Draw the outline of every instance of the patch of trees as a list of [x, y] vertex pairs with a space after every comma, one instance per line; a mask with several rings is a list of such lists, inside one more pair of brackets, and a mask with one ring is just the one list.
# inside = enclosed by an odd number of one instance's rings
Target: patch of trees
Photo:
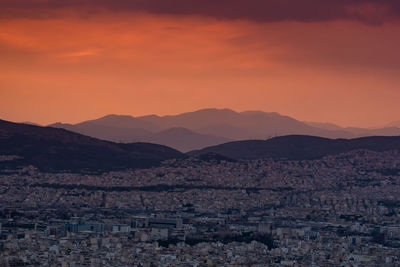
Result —
[[[256, 241], [265, 245], [270, 249], [274, 248], [273, 239], [269, 234], [249, 232], [244, 232], [242, 233], [232, 233], [223, 235], [219, 234], [214, 235], [211, 239], [201, 238], [194, 238], [192, 237], [186, 238], [185, 243], [190, 246], [194, 246], [200, 243], [207, 242], [220, 242], [224, 244], [228, 244], [233, 242], [246, 243], [251, 243], [252, 241]], [[158, 241], [159, 245], [167, 248], [170, 244], [175, 245], [178, 243], [184, 241], [177, 239], [170, 239], [166, 240], [162, 240]]]

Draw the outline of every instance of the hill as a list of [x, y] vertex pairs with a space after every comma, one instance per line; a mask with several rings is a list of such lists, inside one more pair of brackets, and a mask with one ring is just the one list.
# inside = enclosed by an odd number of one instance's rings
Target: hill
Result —
[[58, 171], [62, 170], [79, 171], [116, 170], [130, 168], [145, 168], [158, 165], [161, 161], [173, 158], [185, 157], [182, 153], [166, 146], [147, 143], [137, 143], [121, 144], [97, 139], [65, 130], [49, 127], [43, 127], [25, 124], [16, 123], [0, 120], [0, 155], [16, 155], [22, 157], [22, 159], [5, 162], [0, 162], [5, 167], [14, 167], [18, 165], [33, 165], [43, 170], [50, 171]]
[[395, 149], [400, 150], [400, 136], [391, 137], [381, 136], [366, 137], [351, 139], [331, 139], [312, 136], [296, 135], [291, 135], [287, 136], [277, 137], [266, 140], [252, 140], [231, 142], [223, 144], [189, 152], [188, 155], [195, 156], [199, 156], [210, 153], [215, 153], [228, 158], [237, 159], [252, 159], [263, 158], [286, 159], [296, 160], [321, 158], [327, 155], [331, 155], [362, 149], [377, 151], [385, 151]]

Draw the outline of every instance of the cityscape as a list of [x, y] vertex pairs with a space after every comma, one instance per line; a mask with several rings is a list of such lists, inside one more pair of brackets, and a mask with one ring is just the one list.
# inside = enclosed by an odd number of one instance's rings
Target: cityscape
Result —
[[[193, 158], [166, 161], [159, 167], [138, 170], [109, 172], [100, 174], [64, 173], [44, 173], [31, 166], [15, 170], [3, 170], [1, 174], [1, 214], [2, 236], [0, 243], [2, 264], [6, 266], [31, 265], [51, 266], [55, 265], [68, 266], [322, 266], [398, 266], [400, 262], [400, 195], [400, 151], [375, 152], [360, 150], [343, 154], [325, 157], [319, 160], [279, 161], [268, 159], [244, 161], [226, 161], [210, 156], [207, 161]], [[2, 161], [14, 159], [9, 157], [2, 157]]]
[[62, 267], [335, 267], [400, 267], [400, 0], [19, 0], [0, 0], [0, 267], [35, 266]]

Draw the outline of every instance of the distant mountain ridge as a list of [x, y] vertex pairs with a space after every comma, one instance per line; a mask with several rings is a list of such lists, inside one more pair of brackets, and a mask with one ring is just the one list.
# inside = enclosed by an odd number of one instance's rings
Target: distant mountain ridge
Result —
[[263, 158], [284, 159], [294, 160], [315, 159], [321, 158], [328, 155], [333, 155], [348, 152], [355, 150], [370, 150], [380, 152], [391, 150], [400, 150], [400, 136], [376, 136], [351, 139], [331, 139], [313, 136], [295, 135], [277, 137], [266, 140], [255, 140], [237, 141], [209, 147], [199, 150], [192, 151], [186, 154], [193, 156], [200, 156], [211, 153], [238, 160], [242, 159], [246, 160]]
[[393, 122], [391, 126], [389, 125], [386, 126], [381, 128], [370, 128], [348, 127], [341, 127], [337, 125], [331, 123], [309, 122], [305, 122], [309, 125], [323, 129], [330, 130], [338, 130], [345, 131], [352, 135], [352, 137], [375, 136], [393, 136], [400, 135], [400, 128], [393, 125], [397, 122]]
[[75, 125], [58, 123], [49, 125], [49, 127], [60, 128], [90, 136], [100, 139], [123, 143], [138, 142], [148, 142], [165, 145], [179, 150], [185, 152], [195, 149], [197, 149], [212, 145], [221, 144], [233, 140], [226, 138], [217, 136], [198, 133], [182, 127], [174, 127], [158, 131], [160, 132], [150, 132], [156, 128], [153, 126], [149, 129], [129, 127], [129, 125], [104, 125], [96, 121], [87, 121]]
[[377, 129], [347, 128], [328, 123], [308, 122], [303, 122], [287, 116], [274, 112], [250, 111], [238, 112], [228, 109], [203, 109], [201, 110], [174, 115], [161, 116], [151, 115], [136, 117], [124, 115], [108, 115], [98, 119], [86, 121], [76, 124], [63, 124], [59, 123], [48, 125], [52, 127], [62, 128], [101, 139], [117, 142], [135, 142], [139, 141], [156, 143], [166, 145], [184, 152], [220, 144], [231, 141], [255, 139], [266, 139], [274, 136], [295, 135], [309, 135], [330, 138], [352, 138], [377, 135], [392, 136], [400, 135], [400, 129], [396, 127], [388, 127]]
[[22, 159], [5, 162], [0, 162], [0, 166], [7, 167], [11, 167], [33, 165], [43, 170], [50, 171], [58, 171], [62, 170], [73, 171], [81, 171], [86, 170], [90, 171], [109, 170], [127, 169], [132, 168], [144, 168], [156, 166], [162, 161], [168, 159], [185, 157], [181, 152], [165, 146], [147, 143], [137, 143], [121, 144], [97, 139], [62, 129], [47, 127], [43, 127], [25, 124], [16, 123], [0, 120], [0, 155], [16, 155], [22, 157]]
[[400, 120], [396, 121], [394, 121], [386, 125], [385, 127], [395, 127], [400, 128]]

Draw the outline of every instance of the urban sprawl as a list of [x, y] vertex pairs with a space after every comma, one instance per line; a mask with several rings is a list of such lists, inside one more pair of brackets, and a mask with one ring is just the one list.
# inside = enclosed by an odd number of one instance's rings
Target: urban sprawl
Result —
[[[44, 173], [31, 166], [26, 166], [16, 170], [0, 170], [0, 266], [229, 266], [400, 266], [400, 151], [376, 152], [361, 150], [314, 160], [283, 160], [262, 159], [246, 161], [228, 161], [216, 159], [203, 160], [192, 158], [165, 161], [160, 167], [102, 173]], [[0, 161], [15, 160], [14, 156], [0, 156]]]

